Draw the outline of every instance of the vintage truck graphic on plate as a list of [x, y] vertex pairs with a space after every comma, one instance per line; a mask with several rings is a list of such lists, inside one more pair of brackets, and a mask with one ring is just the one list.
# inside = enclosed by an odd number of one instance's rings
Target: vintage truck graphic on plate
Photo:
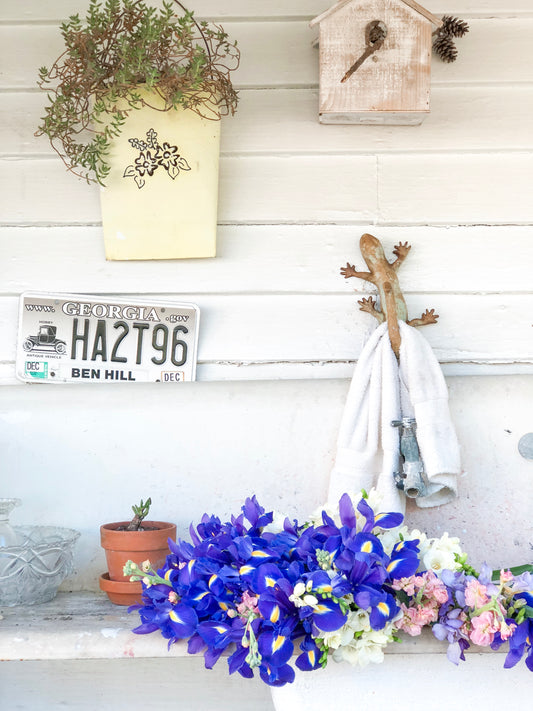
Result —
[[56, 337], [57, 327], [52, 325], [43, 325], [39, 327], [39, 331], [37, 335], [31, 335], [26, 338], [23, 343], [23, 348], [26, 352], [35, 351], [44, 351], [46, 352], [53, 351], [59, 354], [66, 354], [66, 342]]

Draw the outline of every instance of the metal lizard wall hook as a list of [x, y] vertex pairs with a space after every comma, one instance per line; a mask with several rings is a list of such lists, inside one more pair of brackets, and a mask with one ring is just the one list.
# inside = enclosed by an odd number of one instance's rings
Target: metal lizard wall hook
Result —
[[372, 296], [359, 300], [360, 310], [370, 313], [382, 324], [386, 319], [392, 348], [397, 358], [399, 358], [401, 340], [399, 326], [399, 320], [405, 321], [410, 326], [420, 326], [436, 323], [438, 318], [433, 309], [425, 311], [420, 318], [408, 319], [407, 306], [401, 290], [396, 272], [407, 256], [411, 248], [407, 242], [397, 244], [394, 248], [393, 252], [397, 259], [391, 263], [387, 260], [381, 242], [375, 237], [369, 234], [363, 234], [360, 240], [360, 251], [370, 271], [361, 273], [348, 263], [340, 271], [345, 278], [356, 277], [372, 283], [377, 286], [381, 311], [376, 306], [376, 302]]

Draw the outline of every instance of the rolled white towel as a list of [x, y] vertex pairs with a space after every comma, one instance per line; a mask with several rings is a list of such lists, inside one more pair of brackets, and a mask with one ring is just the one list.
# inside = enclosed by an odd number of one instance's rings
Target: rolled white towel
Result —
[[401, 385], [401, 403], [403, 417], [414, 417], [416, 421], [416, 436], [428, 483], [427, 495], [416, 499], [417, 505], [421, 507], [438, 506], [449, 502], [457, 496], [457, 479], [461, 470], [459, 445], [449, 410], [448, 391], [441, 368], [429, 344], [420, 332], [403, 322], [400, 322], [401, 340], [399, 374]]

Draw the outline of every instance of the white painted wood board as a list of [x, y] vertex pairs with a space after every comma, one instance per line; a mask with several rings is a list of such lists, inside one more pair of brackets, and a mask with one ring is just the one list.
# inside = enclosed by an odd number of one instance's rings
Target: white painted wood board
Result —
[[[372, 221], [377, 214], [376, 177], [377, 166], [375, 157], [362, 155], [355, 159], [345, 156], [303, 157], [295, 162], [291, 156], [261, 156], [223, 157], [220, 162], [218, 222], [242, 222], [265, 223], [287, 222]], [[101, 219], [98, 185], [90, 185], [68, 173], [58, 158], [44, 158], [34, 161], [27, 159], [7, 159], [0, 162], [0, 192], [11, 197], [2, 210], [4, 224], [57, 223], [99, 223]], [[319, 174], [320, 180], [313, 179]]]
[[[218, 223], [262, 223], [266, 224], [294, 222], [405, 224], [528, 224], [533, 222], [533, 204], [530, 199], [530, 187], [533, 176], [533, 153], [524, 151], [515, 153], [422, 154], [366, 156], [326, 155], [301, 157], [296, 161], [290, 155], [226, 157], [221, 158]], [[57, 158], [34, 159], [0, 159], [0, 192], [11, 197], [3, 209], [3, 224], [70, 224], [99, 223], [101, 219], [97, 186], [90, 186], [69, 174]]]
[[[190, 659], [185, 641], [179, 641], [168, 648], [165, 640], [158, 633], [142, 635], [134, 634], [131, 630], [139, 624], [139, 614], [135, 611], [129, 613], [126, 606], [113, 605], [103, 592], [93, 593], [86, 592], [70, 593], [61, 592], [51, 601], [40, 605], [10, 608], [3, 608], [2, 624], [0, 628], [0, 659], [12, 661], [92, 659]], [[417, 639], [405, 635], [401, 646], [392, 644], [386, 654], [396, 655], [445, 654], [446, 645], [436, 640], [429, 630], [424, 630], [424, 634]], [[475, 647], [470, 653], [492, 653], [488, 649]], [[219, 667], [226, 668], [228, 654], [224, 653]], [[199, 661], [204, 655], [193, 655]], [[502, 648], [497, 654], [504, 653]]]
[[[370, 285], [358, 279], [343, 279], [339, 269], [348, 261], [363, 269], [364, 263], [359, 250], [359, 238], [368, 231], [380, 238], [389, 259], [393, 259], [393, 246], [399, 242], [409, 242], [413, 247], [397, 275], [408, 300], [412, 294], [438, 293], [530, 293], [532, 288], [531, 266], [533, 262], [533, 226], [490, 226], [448, 227], [422, 226], [394, 227], [364, 224], [360, 225], [229, 225], [218, 227], [218, 258], [207, 260], [175, 260], [127, 264], [104, 261], [103, 256], [102, 231], [100, 226], [0, 227], [0, 262], [5, 266], [5, 276], [0, 282], [0, 296], [8, 296], [31, 290], [105, 294], [118, 293], [137, 295], [149, 290], [153, 293], [176, 293], [188, 298], [188, 294], [278, 294], [353, 295], [354, 301], [367, 291]], [[46, 245], [43, 249], [35, 249], [35, 245]]]
[[[202, 321], [198, 357], [199, 362], [231, 361], [237, 364], [250, 362], [356, 360], [364, 344], [376, 326], [375, 318], [359, 311], [357, 298], [370, 292], [364, 292], [355, 298], [350, 295], [247, 295], [245, 299], [238, 295], [206, 295], [191, 293], [186, 297], [200, 307]], [[441, 362], [485, 362], [533, 361], [533, 335], [530, 322], [533, 305], [533, 295], [495, 294], [483, 295], [431, 294], [431, 296], [416, 294], [409, 298], [409, 312], [413, 318], [420, 315], [426, 308], [434, 308], [440, 315], [438, 324], [424, 327], [424, 336]], [[0, 345], [0, 361], [14, 361], [18, 299], [7, 297], [0, 302], [0, 320], [4, 335]], [[176, 294], [162, 294], [161, 299], [172, 300]]]
[[[245, 377], [247, 367], [258, 365], [269, 365], [270, 377], [283, 377], [284, 365], [302, 365], [305, 378], [309, 364], [336, 363], [345, 365], [344, 378], [350, 375], [350, 367], [357, 359], [376, 322], [370, 315], [360, 312], [354, 296], [298, 295], [249, 295], [245, 297], [230, 295], [209, 296], [191, 293], [187, 298], [200, 307], [202, 325], [199, 339], [197, 379], [202, 380], [208, 377], [209, 369], [204, 376], [203, 366], [224, 366], [228, 371], [227, 377]], [[533, 335], [531, 331], [531, 314], [533, 310], [533, 295], [494, 294], [486, 295], [415, 295], [408, 299], [410, 315], [419, 316], [428, 307], [440, 314], [439, 324], [424, 328], [424, 334], [439, 361], [456, 365], [527, 364], [531, 371], [533, 364]], [[0, 301], [0, 324], [4, 337], [0, 342], [1, 379], [5, 383], [15, 383], [14, 374], [18, 298], [6, 297]], [[326, 369], [321, 377], [334, 377]], [[177, 295], [162, 295], [168, 301]]]
[[527, 151], [510, 155], [503, 152], [495, 154], [469, 154], [453, 155], [430, 154], [402, 156], [390, 155], [378, 156], [380, 221], [399, 223], [456, 223], [502, 224], [531, 223], [533, 219], [533, 206], [530, 199], [533, 176], [533, 154]]
[[[224, 27], [231, 37], [237, 40], [244, 59], [234, 76], [237, 88], [273, 86], [316, 86], [318, 82], [318, 52], [312, 46], [313, 33], [304, 21], [271, 22], [225, 22]], [[459, 58], [453, 64], [446, 64], [435, 57], [432, 61], [432, 85], [456, 83], [467, 84], [474, 83], [531, 82], [530, 67], [533, 55], [533, 44], [529, 41], [533, 30], [533, 17], [515, 17], [517, 18], [477, 19], [470, 21], [471, 32], [459, 41]], [[0, 25], [0, 65], [3, 69], [0, 79], [0, 89], [21, 89], [36, 88], [37, 67], [50, 65], [62, 51], [62, 40], [57, 26], [37, 23], [17, 25], [16, 33], [11, 25]], [[22, 53], [18, 50], [22, 44], [27, 50]]]
[[[258, 680], [246, 680], [238, 675], [229, 676], [221, 662], [211, 671], [206, 671], [200, 658], [171, 659], [74, 660], [23, 662], [5, 662], [0, 665], [0, 703], [5, 711], [57, 711], [64, 708], [73, 711], [121, 711], [151, 704], [163, 710], [179, 708], [183, 711], [205, 711], [210, 708], [219, 711], [252, 709], [256, 711], [273, 711], [273, 706], [268, 687]], [[139, 701], [146, 698], [150, 701]]]
[[[223, 0], [195, 0], [193, 6], [196, 17], [205, 18], [262, 18], [267, 17], [286, 18], [290, 17], [313, 18], [335, 3], [334, 0], [308, 0], [304, 3], [300, 0], [270, 0], [267, 4], [262, 0]], [[431, 0], [423, 5], [437, 16], [444, 14], [457, 14], [469, 17], [489, 16], [510, 16], [532, 14], [530, 0], [511, 0], [507, 3], [503, 0]], [[71, 0], [56, 0], [52, 3], [43, 3], [39, 0], [26, 0], [23, 5], [19, 6], [6, 2], [2, 10], [2, 18], [3, 22], [22, 21], [62, 21], [73, 13]], [[83, 16], [88, 6], [89, 0], [80, 0], [76, 4], [76, 11]], [[153, 0], [153, 5], [157, 6], [161, 5], [161, 0]]]
[[[439, 85], [432, 88], [432, 111], [420, 127], [409, 127], [321, 125], [317, 120], [318, 96], [316, 89], [248, 89], [240, 91], [239, 107], [236, 116], [222, 120], [221, 150], [223, 155], [262, 154], [363, 154], [464, 151], [481, 151], [486, 152], [531, 150], [533, 146], [531, 119], [533, 112], [533, 84], [514, 84], [499, 86], [473, 86]], [[33, 134], [44, 112], [45, 96], [35, 92], [7, 92], [1, 94], [0, 119], [3, 129], [0, 133], [0, 156], [55, 156], [45, 137], [35, 138]]]

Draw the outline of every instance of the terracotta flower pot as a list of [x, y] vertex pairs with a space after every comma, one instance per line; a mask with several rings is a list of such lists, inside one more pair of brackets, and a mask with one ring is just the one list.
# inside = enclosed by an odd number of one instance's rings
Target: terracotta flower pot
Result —
[[162, 566], [169, 552], [167, 540], [176, 538], [176, 525], [167, 522], [155, 521], [144, 521], [143, 526], [154, 529], [134, 531], [116, 530], [123, 526], [127, 526], [129, 521], [104, 524], [100, 527], [101, 545], [105, 550], [110, 580], [124, 582], [123, 568], [128, 559], [138, 564], [148, 559], [155, 569]]
[[132, 582], [126, 579], [123, 581], [116, 581], [110, 580], [108, 573], [104, 573], [100, 576], [99, 583], [100, 589], [106, 593], [109, 599], [113, 604], [125, 606], [142, 603], [142, 582]]

